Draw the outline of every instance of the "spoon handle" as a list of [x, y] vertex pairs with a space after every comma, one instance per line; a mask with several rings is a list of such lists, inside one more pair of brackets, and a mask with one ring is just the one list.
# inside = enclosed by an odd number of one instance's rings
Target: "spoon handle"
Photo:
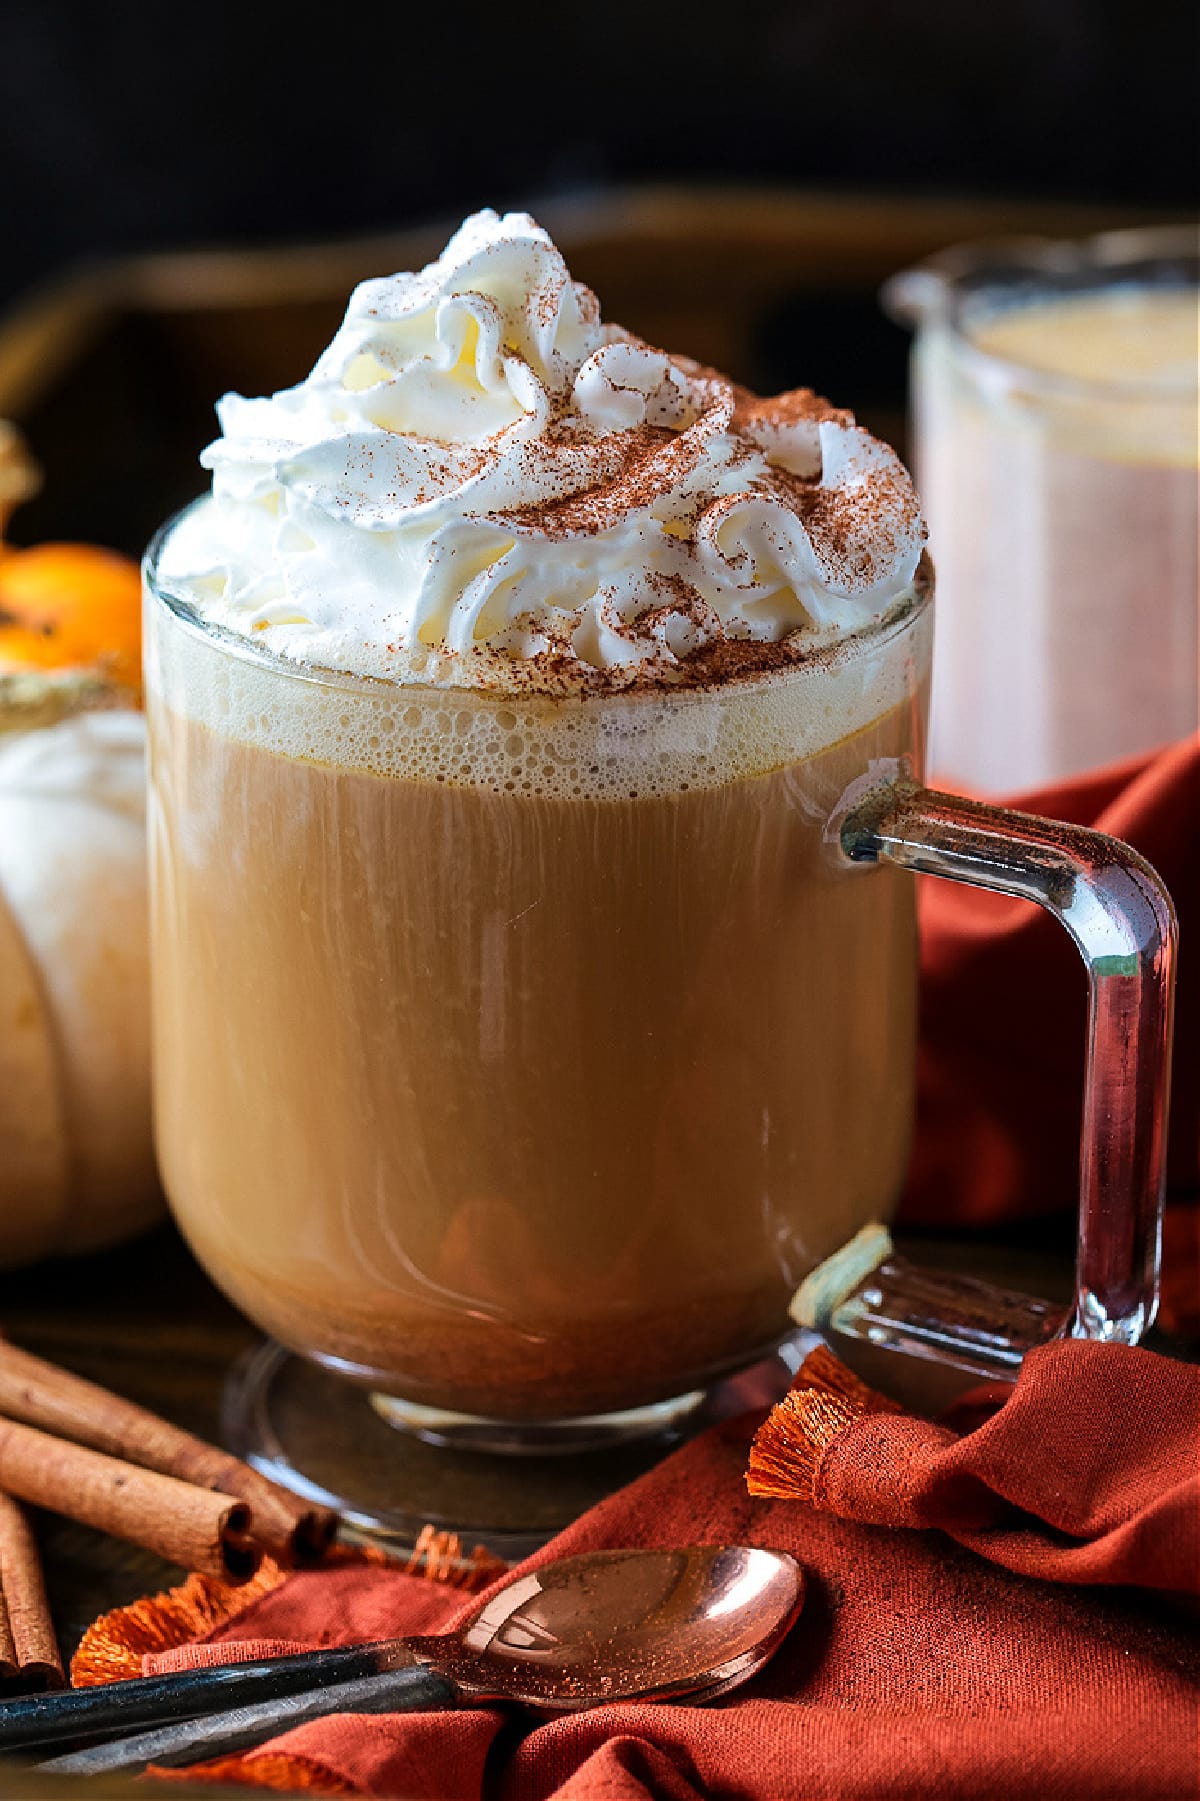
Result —
[[427, 1665], [417, 1664], [182, 1722], [55, 1758], [39, 1766], [43, 1770], [80, 1775], [139, 1769], [150, 1763], [168, 1767], [233, 1754], [308, 1721], [334, 1713], [369, 1713], [448, 1710], [459, 1705], [459, 1690]]
[[0, 1703], [0, 1751], [10, 1752], [130, 1733], [159, 1724], [170, 1723], [374, 1674], [399, 1662], [409, 1662], [399, 1641], [381, 1641], [209, 1667], [204, 1669], [34, 1695]]

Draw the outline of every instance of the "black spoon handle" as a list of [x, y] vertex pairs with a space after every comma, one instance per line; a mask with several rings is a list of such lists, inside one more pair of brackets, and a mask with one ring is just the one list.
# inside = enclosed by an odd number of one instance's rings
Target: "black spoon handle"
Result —
[[347, 1681], [376, 1673], [404, 1654], [396, 1641], [383, 1641], [240, 1663], [232, 1663], [192, 1672], [137, 1679], [23, 1698], [0, 1704], [0, 1750], [9, 1751], [128, 1733], [137, 1729]]
[[187, 1721], [55, 1758], [39, 1766], [43, 1770], [80, 1775], [140, 1769], [149, 1764], [173, 1766], [236, 1753], [305, 1722], [334, 1713], [374, 1713], [404, 1711], [439, 1711], [457, 1707], [460, 1696], [454, 1684], [423, 1664], [397, 1669]]

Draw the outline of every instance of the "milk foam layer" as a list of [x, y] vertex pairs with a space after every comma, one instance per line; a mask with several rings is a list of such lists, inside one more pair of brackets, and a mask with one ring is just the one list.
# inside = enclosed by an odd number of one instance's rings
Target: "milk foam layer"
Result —
[[302, 675], [278, 658], [230, 654], [222, 643], [160, 606], [151, 612], [146, 650], [146, 685], [172, 712], [208, 727], [219, 735], [281, 756], [378, 776], [558, 799], [623, 800], [720, 786], [806, 761], [906, 704], [928, 683], [932, 648], [932, 607], [900, 610], [896, 621], [825, 648], [810, 659], [752, 680], [674, 693], [648, 691], [558, 699], [535, 694], [490, 695], [454, 689], [408, 691], [392, 683]]
[[806, 389], [760, 401], [715, 373], [601, 322], [595, 295], [571, 279], [559, 251], [526, 214], [472, 216], [428, 269], [363, 283], [353, 294], [344, 324], [305, 382], [265, 400], [229, 395], [217, 407], [223, 435], [200, 459], [213, 473], [213, 494], [175, 527], [161, 551], [158, 580], [213, 621], [294, 662], [426, 685], [559, 694], [718, 679], [768, 646], [827, 645], [882, 618], [911, 591], [925, 533], [911, 481], [893, 452]]

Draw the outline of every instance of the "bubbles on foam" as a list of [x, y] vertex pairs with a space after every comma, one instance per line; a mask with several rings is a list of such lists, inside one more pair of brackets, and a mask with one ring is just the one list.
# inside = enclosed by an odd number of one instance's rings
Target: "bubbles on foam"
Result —
[[147, 645], [147, 687], [174, 711], [236, 742], [290, 758], [383, 777], [542, 798], [616, 801], [720, 786], [811, 757], [873, 722], [902, 701], [929, 669], [931, 614], [846, 639], [821, 658], [758, 677], [699, 690], [549, 699], [316, 676], [239, 643], [235, 648], [154, 603]]

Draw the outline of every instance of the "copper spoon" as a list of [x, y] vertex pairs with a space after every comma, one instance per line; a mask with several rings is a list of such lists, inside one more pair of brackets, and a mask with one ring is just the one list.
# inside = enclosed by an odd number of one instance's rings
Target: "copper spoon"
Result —
[[[742, 1546], [701, 1546], [659, 1551], [613, 1550], [560, 1559], [509, 1581], [451, 1633], [395, 1640], [357, 1649], [376, 1653], [376, 1672], [174, 1724], [53, 1759], [41, 1768], [83, 1774], [181, 1764], [238, 1752], [301, 1723], [330, 1713], [429, 1711], [482, 1702], [518, 1704], [549, 1715], [620, 1701], [709, 1700], [747, 1680], [770, 1658], [800, 1611], [804, 1594], [804, 1572], [787, 1553]], [[274, 1661], [290, 1665], [330, 1657], [330, 1652]]]

